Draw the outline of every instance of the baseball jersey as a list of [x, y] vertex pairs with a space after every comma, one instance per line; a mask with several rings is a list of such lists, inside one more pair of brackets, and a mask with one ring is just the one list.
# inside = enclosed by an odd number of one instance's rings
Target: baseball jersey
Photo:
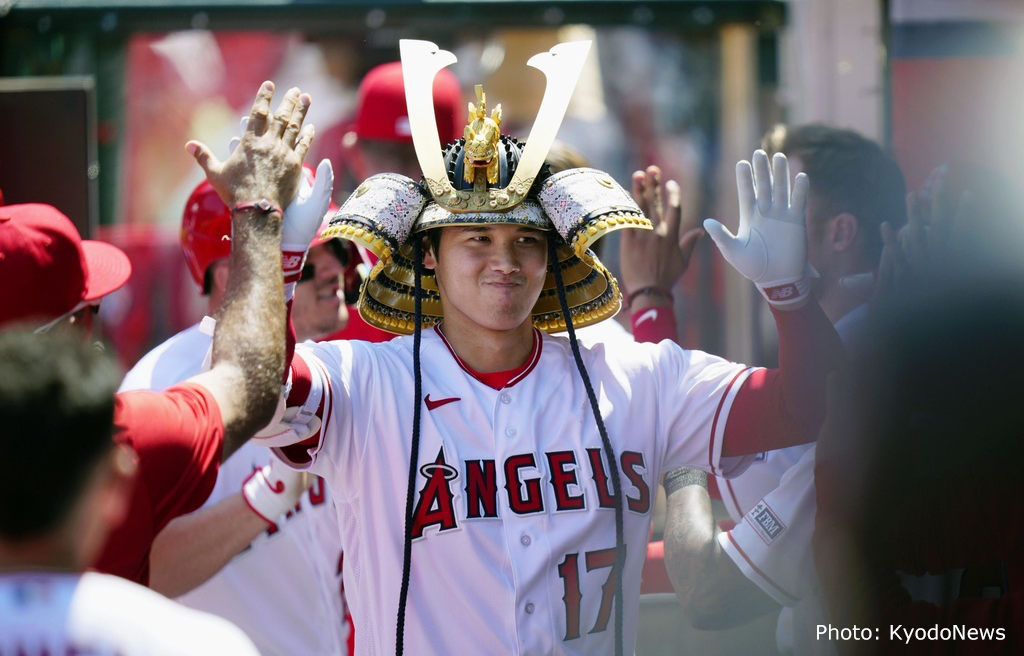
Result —
[[114, 576], [97, 573], [61, 573], [49, 571], [23, 571], [0, 574], [0, 654], [35, 656], [46, 654], [57, 656], [74, 654], [78, 656], [202, 656], [259, 656], [259, 652], [242, 631], [221, 618], [186, 608], [144, 587]]
[[[595, 421], [567, 339], [534, 331], [533, 353], [521, 370], [500, 390], [486, 385], [461, 361], [438, 329], [423, 332], [421, 349], [423, 401], [415, 495], [411, 575], [404, 641], [419, 653], [588, 654], [614, 653], [615, 514], [608, 469]], [[295, 359], [309, 368], [311, 384], [303, 399], [307, 410], [323, 409], [319, 444], [277, 449], [283, 459], [325, 477], [336, 504], [345, 556], [345, 583], [358, 638], [355, 650], [362, 656], [393, 653], [403, 553], [403, 537], [414, 388], [412, 336], [385, 343], [335, 342], [299, 346]], [[613, 351], [600, 346], [581, 349], [621, 471], [625, 536], [624, 645], [635, 644], [640, 575], [646, 551], [654, 493], [662, 471], [684, 465], [727, 474], [741, 472], [752, 457], [723, 457], [722, 440], [729, 409], [751, 369], [665, 341], [658, 344], [619, 343]]]
[[126, 517], [110, 534], [94, 566], [99, 571], [117, 575], [145, 585], [149, 578], [149, 555], [153, 539], [174, 517], [194, 511], [201, 505], [213, 488], [222, 455], [224, 428], [217, 402], [206, 388], [192, 384], [183, 384], [160, 393], [146, 391], [120, 393], [115, 396], [114, 423], [114, 441], [132, 447], [137, 456], [138, 474], [135, 479]]
[[[184, 605], [223, 616], [243, 629], [257, 645], [263, 656], [290, 656], [294, 654], [341, 655], [349, 653], [346, 641], [350, 630], [339, 568], [341, 548], [333, 502], [320, 479], [302, 495], [295, 510], [279, 518], [275, 527], [264, 532], [208, 581], [177, 599]], [[125, 377], [121, 389], [148, 388], [159, 389], [199, 373], [204, 356], [212, 343], [212, 337], [202, 332], [198, 324], [177, 334], [144, 356]], [[267, 464], [272, 456], [268, 449], [248, 441], [222, 463], [215, 485], [202, 507], [211, 506], [241, 491], [243, 482], [254, 470]]]

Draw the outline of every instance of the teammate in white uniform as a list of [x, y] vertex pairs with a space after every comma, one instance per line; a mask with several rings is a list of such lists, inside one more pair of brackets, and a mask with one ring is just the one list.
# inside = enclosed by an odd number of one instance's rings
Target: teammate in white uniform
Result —
[[[699, 538], [688, 542], [692, 530], [710, 540], [710, 507], [703, 504], [699, 492], [669, 495], [666, 531], [666, 556], [670, 573], [680, 568], [698, 574], [678, 590], [684, 607], [697, 628], [724, 628], [737, 625], [775, 608], [768, 598], [783, 606], [775, 638], [782, 653], [811, 654], [834, 654], [834, 645], [817, 638], [815, 625], [826, 623], [811, 551], [816, 510], [814, 480], [814, 444], [771, 452], [736, 479], [718, 479], [722, 497], [737, 524], [732, 530], [717, 534], [718, 551]], [[898, 227], [905, 222], [904, 181], [897, 165], [877, 144], [851, 131], [812, 124], [788, 129], [780, 125], [765, 137], [764, 147], [784, 154], [813, 181], [808, 200], [808, 260], [820, 274], [813, 284], [816, 297], [848, 348], [854, 347], [866, 310], [866, 300], [843, 282], [851, 277], [877, 268], [882, 248], [880, 225], [885, 221]], [[718, 554], [709, 562], [703, 558], [707, 553]]]
[[[40, 334], [7, 330], [0, 334], [0, 416], [9, 430], [0, 441], [5, 472], [0, 499], [0, 655], [164, 656], [173, 654], [259, 656], [255, 647], [242, 631], [221, 618], [183, 607], [142, 586], [111, 574], [81, 573], [128, 510], [133, 470], [130, 457], [112, 441], [117, 367], [74, 333]], [[34, 442], [21, 446], [24, 425], [35, 427]]]
[[[322, 480], [316, 478], [307, 489], [262, 446], [249, 441], [222, 464], [215, 487], [201, 509], [170, 524], [154, 542], [151, 587], [177, 598], [180, 603], [225, 617], [244, 629], [265, 656], [301, 654], [348, 655], [349, 626], [341, 581], [341, 548], [334, 511]], [[183, 214], [182, 247], [194, 280], [207, 297], [210, 315], [217, 311], [227, 283], [226, 259], [230, 251], [230, 212], [207, 182], [194, 189]], [[347, 247], [345, 241], [315, 241], [295, 290], [292, 313], [297, 340], [315, 339], [344, 328], [348, 310], [340, 296], [340, 278]], [[125, 377], [120, 390], [167, 388], [200, 371], [213, 334], [196, 324], [169, 339], [142, 358]], [[275, 493], [274, 486], [283, 484], [285, 490]]]
[[[773, 187], [767, 155], [756, 152], [757, 191], [747, 162], [737, 168], [743, 215], [738, 238], [712, 220], [705, 225], [726, 256], [776, 304], [785, 362], [781, 373], [765, 373], [666, 342], [583, 348], [537, 329], [563, 330], [567, 310], [580, 324], [607, 317], [620, 302], [614, 280], [581, 246], [610, 226], [640, 227], [646, 223], [622, 189], [600, 171], [572, 169], [539, 184], [539, 201], [514, 202], [514, 181], [536, 175], [514, 141], [497, 135], [500, 108], [487, 117], [479, 88], [480, 107], [471, 107], [465, 142], [448, 149], [449, 180], [433, 179], [439, 153], [416, 147], [424, 173], [438, 193], [425, 205], [414, 182], [394, 175], [370, 178], [331, 221], [339, 233], [375, 246], [383, 262], [363, 288], [360, 306], [363, 317], [407, 334], [422, 322], [443, 322], [416, 335], [381, 344], [337, 342], [299, 346], [296, 353], [289, 407], [317, 420], [271, 439], [283, 460], [325, 477], [334, 496], [346, 558], [344, 574], [361, 655], [401, 652], [407, 643], [413, 653], [609, 654], [633, 649], [641, 573], [651, 518], [652, 494], [662, 471], [685, 464], [728, 475], [743, 471], [756, 451], [784, 445], [765, 435], [765, 443], [738, 445], [753, 427], [795, 430], [779, 412], [779, 397], [810, 440], [820, 418], [824, 376], [834, 363], [839, 344], [819, 309], [808, 298], [803, 210], [807, 179], [798, 176], [791, 206], [785, 157], [776, 157]], [[429, 44], [403, 42], [403, 64], [430, 68], [429, 55], [450, 62], [450, 55]], [[411, 264], [425, 241], [422, 304], [414, 302], [417, 284]], [[416, 71], [405, 70], [410, 109], [416, 108]], [[470, 205], [494, 210], [453, 213], [462, 192]], [[579, 44], [564, 44], [559, 61], [572, 61]], [[543, 157], [548, 144], [540, 137], [529, 145]], [[796, 332], [815, 354], [800, 352]], [[559, 308], [551, 299], [570, 287]], [[410, 111], [415, 141], [420, 124]], [[555, 253], [562, 265], [549, 268]]]

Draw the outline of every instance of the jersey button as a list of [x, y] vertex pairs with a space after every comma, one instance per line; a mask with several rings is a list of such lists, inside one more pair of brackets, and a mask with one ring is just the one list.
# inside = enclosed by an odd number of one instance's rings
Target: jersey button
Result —
[[535, 611], [535, 606], [532, 602], [528, 602], [525, 606], [525, 610], [527, 614], [531, 614]]
[[503, 393], [499, 397], [502, 403], [507, 404], [511, 403], [511, 398], [507, 393]]
[[511, 427], [506, 429], [506, 435], [510, 437], [515, 437], [517, 434], [517, 430]]
[[521, 544], [525, 546], [529, 546], [532, 542], [532, 540], [530, 536], [525, 534], [521, 536]]

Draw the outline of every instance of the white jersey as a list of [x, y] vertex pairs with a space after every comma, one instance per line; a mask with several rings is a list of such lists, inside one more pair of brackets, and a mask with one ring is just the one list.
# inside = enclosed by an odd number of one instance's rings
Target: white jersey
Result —
[[[290, 656], [297, 654], [340, 656], [348, 654], [347, 640], [350, 629], [341, 581], [341, 546], [333, 504], [321, 479], [301, 496], [297, 509], [279, 518], [276, 527], [263, 533], [207, 582], [177, 599], [185, 605], [225, 617], [241, 627], [255, 642], [263, 656]], [[200, 372], [201, 363], [213, 340], [196, 325], [177, 334], [142, 358], [126, 376], [120, 389], [164, 389]], [[203, 509], [241, 492], [243, 482], [254, 470], [267, 464], [273, 456], [268, 449], [249, 441], [221, 465], [215, 486]]]
[[212, 342], [212, 338], [200, 331], [200, 325], [196, 324], [173, 336], [146, 354], [126, 374], [117, 392], [140, 390], [147, 390], [163, 391], [199, 373], [203, 359]]
[[[534, 352], [525, 369], [498, 392], [475, 378], [436, 329], [422, 335], [422, 408], [409, 595], [404, 636], [417, 653], [606, 654], [614, 653], [614, 505], [599, 433], [566, 338], [535, 332]], [[309, 449], [311, 461], [294, 465], [324, 476], [335, 498], [345, 554], [345, 581], [361, 656], [393, 653], [403, 557], [403, 538], [414, 399], [413, 338], [405, 336], [386, 343], [342, 342], [304, 345], [296, 351], [314, 375], [307, 405], [325, 407], [320, 443]], [[626, 552], [623, 642], [628, 648], [635, 643], [641, 572], [646, 553], [654, 491], [664, 470], [684, 465], [727, 474], [741, 471], [751, 458], [722, 458], [721, 445], [729, 409], [750, 369], [701, 352], [685, 351], [668, 341], [657, 344], [621, 343], [612, 352], [601, 346], [581, 349], [621, 471]]]
[[144, 587], [116, 576], [97, 573], [57, 573], [50, 571], [21, 571], [0, 574], [0, 654], [67, 656], [71, 654], [82, 656], [259, 656], [257, 649], [241, 630], [219, 617], [184, 607]]
[[828, 622], [818, 583], [811, 546], [816, 508], [814, 480], [813, 476], [816, 450], [812, 445], [799, 462], [786, 473], [779, 487], [768, 494], [750, 510], [732, 530], [717, 535], [720, 545], [746, 576], [766, 593], [785, 607], [780, 615], [776, 634], [777, 646], [782, 654], [827, 655], [836, 653], [834, 644], [826, 640], [817, 640], [816, 626]]

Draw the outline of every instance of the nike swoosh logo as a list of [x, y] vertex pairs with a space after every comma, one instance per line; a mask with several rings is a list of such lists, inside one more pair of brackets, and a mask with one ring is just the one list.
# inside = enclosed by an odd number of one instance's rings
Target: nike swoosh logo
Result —
[[647, 320], [653, 320], [657, 318], [658, 314], [658, 310], [654, 309], [648, 309], [639, 316], [634, 323], [634, 325], [638, 325]]
[[423, 399], [429, 411], [431, 411], [447, 404], [462, 400], [460, 397], [454, 397], [437, 400], [431, 400], [429, 394]]

